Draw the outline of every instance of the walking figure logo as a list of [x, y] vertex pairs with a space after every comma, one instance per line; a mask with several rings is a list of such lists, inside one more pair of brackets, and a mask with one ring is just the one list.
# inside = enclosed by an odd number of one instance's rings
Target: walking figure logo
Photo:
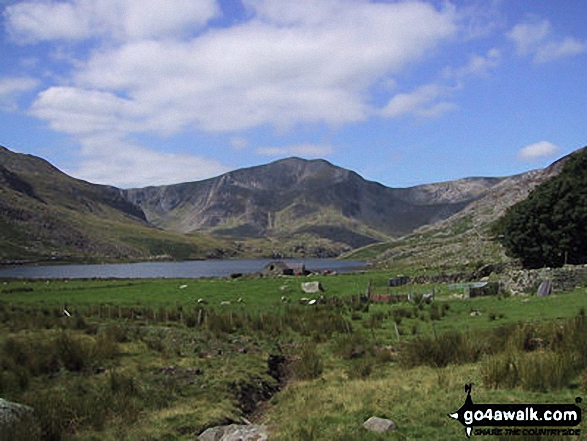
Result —
[[[573, 428], [581, 424], [581, 407], [577, 406], [583, 401], [579, 396], [575, 400], [575, 404], [475, 404], [471, 396], [473, 383], [469, 383], [464, 386], [467, 396], [463, 405], [455, 412], [447, 415], [458, 421], [465, 427], [466, 436], [470, 438], [474, 427], [492, 427], [496, 429], [476, 429], [474, 434], [491, 435], [510, 435], [581, 436], [581, 428]], [[521, 426], [525, 429], [516, 429]]]
[[465, 384], [465, 391], [467, 395], [465, 402], [458, 411], [448, 415], [450, 417], [457, 420], [464, 426], [465, 426], [466, 432], [467, 437], [470, 438], [472, 431], [472, 426], [467, 424], [464, 416], [466, 411], [472, 410], [474, 406], [472, 401], [471, 394], [473, 383]]

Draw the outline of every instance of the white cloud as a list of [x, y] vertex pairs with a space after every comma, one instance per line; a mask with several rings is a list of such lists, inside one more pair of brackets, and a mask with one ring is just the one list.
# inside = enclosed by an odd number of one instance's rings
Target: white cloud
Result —
[[500, 64], [501, 60], [501, 53], [498, 49], [494, 48], [489, 50], [485, 56], [476, 54], [472, 55], [467, 64], [456, 69], [449, 68], [445, 69], [444, 74], [445, 78], [453, 78], [460, 81], [469, 76], [487, 76], [491, 70]]
[[113, 133], [111, 132], [125, 133], [138, 130], [141, 126], [141, 117], [145, 119], [145, 113], [139, 108], [135, 102], [119, 97], [111, 93], [70, 87], [52, 87], [39, 94], [31, 109], [31, 113], [38, 117], [49, 121], [51, 126], [55, 130], [71, 134], [87, 134], [97, 132]]
[[442, 98], [449, 93], [449, 88], [435, 84], [429, 84], [420, 87], [409, 93], [399, 93], [392, 97], [388, 104], [381, 112], [384, 116], [391, 117], [398, 117], [408, 115], [430, 118], [438, 117], [445, 113], [453, 110], [457, 108], [456, 104], [449, 101], [443, 101]]
[[[214, 0], [96, 0], [34, 1], [30, 0], [6, 7], [4, 17], [7, 31], [20, 44], [32, 44], [42, 41], [57, 41], [53, 52], [64, 48], [70, 56], [71, 71], [55, 72], [60, 82], [39, 93], [29, 112], [46, 121], [53, 130], [73, 135], [81, 145], [81, 163], [75, 174], [89, 180], [127, 186], [202, 178], [224, 170], [221, 164], [198, 157], [169, 155], [128, 142], [136, 135], [148, 134], [169, 135], [186, 130], [200, 130], [232, 133], [234, 147], [239, 149], [238, 132], [250, 128], [271, 126], [280, 129], [289, 129], [301, 124], [340, 125], [364, 120], [382, 110], [373, 105], [372, 87], [381, 84], [395, 84], [395, 76], [426, 58], [441, 43], [455, 37], [458, 25], [454, 7], [436, 8], [430, 3], [412, 1], [388, 3], [359, 0], [290, 1], [247, 0], [248, 18], [228, 27], [211, 25], [209, 21], [221, 12]], [[260, 155], [295, 155], [321, 157], [332, 153], [331, 146], [304, 144], [290, 147], [258, 149]], [[413, 105], [414, 112], [425, 117], [437, 116], [455, 107], [438, 94]]]
[[217, 176], [230, 170], [218, 161], [189, 154], [161, 152], [146, 148], [135, 143], [113, 136], [100, 134], [96, 136], [85, 136], [80, 139], [82, 147], [78, 166], [66, 171], [78, 178], [92, 182], [116, 186], [124, 188], [139, 187], [150, 185], [163, 185], [200, 180]]
[[316, 158], [322, 158], [331, 154], [332, 154], [333, 150], [332, 146], [328, 145], [312, 144], [301, 144], [299, 145], [293, 145], [281, 147], [270, 147], [260, 148], [256, 150], [256, 153], [263, 156], [298, 156]]
[[532, 51], [537, 46], [543, 42], [550, 35], [552, 31], [550, 22], [547, 20], [543, 20], [539, 21], [527, 22], [515, 25], [507, 34], [508, 38], [514, 41], [517, 50], [520, 55], [525, 55]]
[[235, 136], [237, 137], [232, 137], [229, 141], [231, 147], [236, 150], [244, 150], [249, 147], [249, 142], [246, 138]]
[[561, 40], [554, 35], [551, 23], [547, 20], [534, 20], [515, 25], [506, 35], [515, 43], [518, 54], [523, 56], [530, 55], [535, 63], [545, 63], [560, 58], [579, 54], [587, 51], [587, 42], [578, 40], [572, 37], [567, 37]]
[[65, 2], [51, 2], [27, 1], [8, 6], [5, 11], [8, 32], [15, 40], [23, 42], [31, 42], [47, 40], [83, 40], [96, 37], [105, 37], [109, 39], [127, 40], [158, 37], [181, 34], [187, 27], [202, 26], [220, 12], [215, 0], [70, 0]]
[[518, 159], [525, 161], [532, 161], [537, 160], [542, 158], [546, 158], [553, 157], [559, 151], [559, 147], [547, 141], [542, 141], [529, 145], [521, 149], [518, 153]]
[[[211, 29], [195, 38], [180, 40], [162, 40], [144, 39], [129, 41], [114, 47], [108, 46], [97, 52], [75, 73], [71, 87], [80, 97], [91, 91], [125, 97], [126, 105], [117, 100], [124, 109], [118, 116], [123, 127], [129, 123], [123, 119], [130, 112], [131, 124], [136, 117], [135, 112], [140, 112], [144, 130], [165, 133], [174, 133], [187, 127], [210, 131], [236, 131], [268, 124], [280, 127], [289, 127], [299, 123], [325, 122], [336, 125], [363, 120], [373, 113], [368, 92], [372, 85], [399, 72], [407, 65], [423, 58], [432, 47], [454, 34], [456, 28], [451, 11], [438, 11], [428, 4], [412, 2], [395, 4], [373, 4], [361, 1], [335, 0], [322, 2], [308, 2], [305, 8], [293, 2], [279, 2], [283, 15], [277, 13], [273, 2], [249, 2], [249, 7], [256, 8], [256, 17], [245, 23], [228, 28]], [[65, 127], [53, 121], [50, 96], [41, 97], [45, 111], [41, 116], [47, 119], [56, 127]], [[65, 101], [59, 100], [56, 115], [62, 114]], [[101, 111], [96, 120], [100, 129], [104, 129]], [[78, 129], [65, 128], [69, 133]]]
[[587, 52], [587, 42], [583, 42], [570, 37], [569, 37], [564, 40], [559, 42], [552, 42], [538, 48], [534, 57], [534, 61], [538, 63], [545, 63], [563, 57], [576, 55]]
[[0, 102], [7, 100], [11, 100], [17, 95], [21, 93], [30, 91], [37, 87], [40, 81], [29, 77], [0, 77]]

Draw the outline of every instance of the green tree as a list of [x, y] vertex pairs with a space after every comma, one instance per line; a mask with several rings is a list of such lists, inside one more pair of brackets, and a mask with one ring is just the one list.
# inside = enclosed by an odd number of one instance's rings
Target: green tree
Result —
[[530, 268], [538, 268], [546, 266], [559, 267], [566, 263], [573, 264], [587, 263], [587, 147], [571, 155], [560, 174], [538, 186], [532, 191], [527, 199], [511, 207], [503, 217], [495, 224], [495, 231], [509, 256], [519, 258], [524, 266]]

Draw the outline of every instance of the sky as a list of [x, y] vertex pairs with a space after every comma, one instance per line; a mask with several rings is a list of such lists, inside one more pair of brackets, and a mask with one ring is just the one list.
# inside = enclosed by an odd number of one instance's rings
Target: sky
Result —
[[587, 144], [587, 0], [440, 0], [404, 1], [376, 0], [0, 0], [0, 144], [14, 151], [41, 156], [74, 178], [126, 188], [169, 184], [205, 179], [239, 168], [263, 164], [286, 157], [321, 158], [390, 187], [407, 187], [474, 176], [507, 176], [542, 167]]

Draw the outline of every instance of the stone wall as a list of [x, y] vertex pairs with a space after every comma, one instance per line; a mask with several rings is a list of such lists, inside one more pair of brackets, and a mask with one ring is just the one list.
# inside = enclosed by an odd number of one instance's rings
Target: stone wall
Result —
[[501, 276], [501, 283], [504, 290], [510, 292], [515, 295], [520, 294], [534, 294], [541, 282], [545, 280], [552, 280], [553, 292], [559, 292], [571, 290], [579, 287], [587, 285], [587, 265], [568, 265], [561, 268], [546, 268], [533, 270], [511, 269], [505, 271]]

